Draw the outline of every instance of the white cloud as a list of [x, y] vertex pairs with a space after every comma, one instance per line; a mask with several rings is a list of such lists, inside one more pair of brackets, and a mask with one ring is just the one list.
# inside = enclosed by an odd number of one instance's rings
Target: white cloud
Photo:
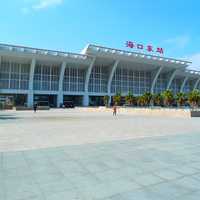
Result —
[[186, 56], [186, 60], [187, 59], [193, 63], [189, 66], [190, 69], [199, 70], [200, 72], [200, 53], [195, 53], [195, 54], [188, 56]]
[[49, 7], [53, 7], [61, 5], [64, 1], [65, 0], [24, 0], [25, 5], [21, 10], [23, 14], [28, 14], [32, 11], [34, 10], [36, 11], [49, 8]]
[[39, 1], [31, 7], [36, 10], [44, 9], [49, 7], [61, 5], [63, 2], [63, 0], [39, 0]]
[[174, 38], [170, 38], [164, 41], [166, 44], [173, 45], [174, 48], [179, 48], [181, 49], [187, 46], [190, 40], [190, 37], [185, 35], [181, 36], [179, 36]]

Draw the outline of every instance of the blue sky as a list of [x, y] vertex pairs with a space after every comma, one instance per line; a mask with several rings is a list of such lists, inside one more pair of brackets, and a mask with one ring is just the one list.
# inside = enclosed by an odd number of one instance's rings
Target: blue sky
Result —
[[45, 48], [59, 50], [74, 52], [78, 52], [82, 50], [86, 44], [91, 43], [116, 48], [129, 50], [125, 46], [125, 42], [129, 40], [146, 45], [150, 44], [156, 47], [164, 47], [164, 55], [177, 58], [186, 58], [194, 61], [193, 68], [200, 70], [200, 40], [200, 1], [196, 0], [155, 0], [153, 1], [145, 0], [56, 0], [9, 0], [1, 2], [0, 13], [0, 43], [16, 44], [41, 48]]

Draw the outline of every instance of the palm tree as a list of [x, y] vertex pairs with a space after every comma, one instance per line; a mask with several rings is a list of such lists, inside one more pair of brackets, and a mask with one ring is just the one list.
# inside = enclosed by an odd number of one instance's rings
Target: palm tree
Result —
[[133, 94], [130, 92], [125, 96], [125, 98], [126, 104], [131, 105], [133, 104], [134, 98]]
[[119, 92], [114, 95], [116, 96], [113, 96], [113, 98], [114, 104], [119, 105], [120, 105], [121, 101], [121, 93]]
[[143, 95], [144, 102], [145, 106], [149, 106], [151, 102], [152, 98], [152, 94], [149, 92], [145, 92]]
[[138, 96], [137, 99], [137, 104], [140, 106], [145, 106], [145, 98], [143, 94], [142, 96]]
[[180, 93], [177, 93], [175, 98], [178, 105], [178, 106], [182, 106], [186, 103], [187, 97], [188, 96], [184, 93], [182, 92], [178, 92]]
[[193, 91], [189, 93], [188, 97], [188, 101], [189, 101], [191, 107], [193, 107], [193, 108], [198, 106], [200, 102], [200, 91], [198, 90], [193, 90]]
[[153, 97], [153, 103], [157, 106], [161, 106], [162, 104], [163, 99], [161, 94], [159, 92], [158, 94], [154, 94]]
[[103, 99], [104, 101], [104, 105], [107, 106], [108, 106], [110, 97], [107, 95], [105, 95]]
[[169, 106], [173, 103], [174, 97], [174, 96], [171, 90], [165, 90], [165, 91], [161, 93], [164, 103], [164, 105]]

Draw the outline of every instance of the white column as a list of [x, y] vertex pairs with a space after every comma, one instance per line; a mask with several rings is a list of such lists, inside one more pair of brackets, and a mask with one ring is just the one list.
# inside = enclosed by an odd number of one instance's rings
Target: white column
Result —
[[183, 92], [184, 87], [188, 79], [188, 77], [186, 76], [183, 81], [181, 85], [180, 92]]
[[89, 81], [92, 70], [93, 67], [96, 59], [96, 57], [94, 57], [91, 62], [89, 66], [89, 67], [86, 72], [85, 83], [84, 89], [85, 93], [83, 97], [83, 106], [88, 106], [89, 104], [89, 100], [88, 89]]
[[33, 105], [33, 94], [34, 96], [33, 92], [33, 88], [34, 74], [36, 62], [35, 58], [33, 58], [31, 62], [29, 77], [29, 86], [28, 95], [28, 99], [27, 104], [28, 102], [28, 107], [32, 107]]
[[109, 96], [109, 106], [111, 102], [111, 85], [113, 77], [114, 74], [118, 65], [119, 61], [120, 60], [116, 60], [114, 63], [114, 65], [113, 65], [109, 74], [108, 83], [107, 87], [107, 91]]
[[197, 89], [198, 85], [200, 81], [200, 78], [198, 78], [195, 83], [193, 89], [193, 90]]
[[167, 90], [169, 90], [174, 79], [177, 72], [177, 68], [176, 70], [174, 70], [170, 76], [169, 81], [167, 85]]
[[63, 104], [63, 83], [65, 70], [66, 66], [66, 62], [63, 62], [61, 66], [59, 78], [59, 86], [57, 100], [57, 107], [61, 106], [59, 105], [62, 104]]
[[9, 59], [9, 84], [8, 88], [10, 89], [11, 85], [11, 61]]
[[160, 67], [159, 67], [157, 71], [156, 70], [153, 76], [153, 80], [151, 86], [151, 90], [150, 90], [153, 95], [154, 91], [155, 85], [159, 75], [160, 75], [161, 72], [163, 68], [163, 66], [162, 66]]

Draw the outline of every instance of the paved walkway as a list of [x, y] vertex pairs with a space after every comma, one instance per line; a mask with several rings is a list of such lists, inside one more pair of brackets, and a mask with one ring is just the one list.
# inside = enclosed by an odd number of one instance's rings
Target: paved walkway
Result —
[[148, 117], [136, 116], [129, 114], [120, 114], [116, 117], [112, 117], [112, 112], [87, 112], [77, 108], [78, 109], [68, 109], [64, 110], [60, 109], [56, 109], [49, 111], [38, 111], [35, 115], [32, 111], [20, 112], [11, 111], [5, 112], [0, 111], [0, 152], [22, 150], [37, 149], [42, 148], [55, 147], [74, 144], [99, 143], [110, 141], [126, 140], [138, 138], [180, 134], [184, 134], [199, 133], [200, 127], [200, 118], [179, 118], [162, 116], [164, 117]]
[[[177, 119], [166, 127], [166, 124], [172, 119], [146, 118], [134, 118], [134, 120], [128, 116], [119, 116], [115, 120], [109, 114], [87, 113], [87, 119], [77, 111], [73, 111], [68, 113], [70, 123], [66, 122], [68, 118], [62, 119], [58, 117], [67, 114], [60, 111], [53, 111], [48, 114], [45, 112], [37, 115], [37, 119], [33, 119], [32, 114], [26, 112], [8, 115], [4, 114], [5, 119], [0, 121], [0, 140], [8, 134], [11, 139], [13, 133], [12, 141], [9, 143], [6, 138], [2, 144], [0, 156], [0, 200], [59, 200], [63, 199], [76, 200], [165, 200], [199, 200], [200, 192], [200, 134], [197, 129], [199, 125], [198, 119], [190, 120]], [[52, 122], [57, 127], [62, 124], [65, 130], [60, 129], [57, 132], [51, 125]], [[70, 144], [71, 141], [74, 141], [73, 134], [82, 141]], [[94, 131], [94, 124], [101, 125], [101, 130]], [[53, 147], [51, 139], [55, 139], [57, 147]], [[157, 129], [154, 127], [150, 128], [150, 121], [152, 126], [156, 124]], [[143, 122], [143, 129], [138, 128]], [[49, 139], [44, 137], [45, 133], [49, 136]], [[116, 131], [112, 133], [114, 124]], [[59, 136], [65, 141], [60, 142]], [[48, 123], [49, 127], [42, 127]], [[29, 141], [28, 145], [25, 145], [25, 141]], [[167, 133], [166, 130], [171, 130], [171, 133]], [[15, 142], [14, 148], [10, 145]], [[52, 115], [57, 118], [57, 123]], [[69, 136], [64, 138], [64, 133]], [[86, 126], [91, 125], [91, 129]], [[193, 126], [193, 131], [189, 129]], [[11, 146], [11, 151], [7, 151]], [[87, 129], [88, 134], [84, 133]], [[105, 136], [107, 131], [108, 137]], [[72, 128], [76, 123], [76, 127]], [[34, 133], [38, 136], [34, 137]], [[46, 144], [42, 146], [42, 142]], [[185, 126], [190, 125], [190, 128]], [[125, 136], [126, 140], [122, 137]]]

